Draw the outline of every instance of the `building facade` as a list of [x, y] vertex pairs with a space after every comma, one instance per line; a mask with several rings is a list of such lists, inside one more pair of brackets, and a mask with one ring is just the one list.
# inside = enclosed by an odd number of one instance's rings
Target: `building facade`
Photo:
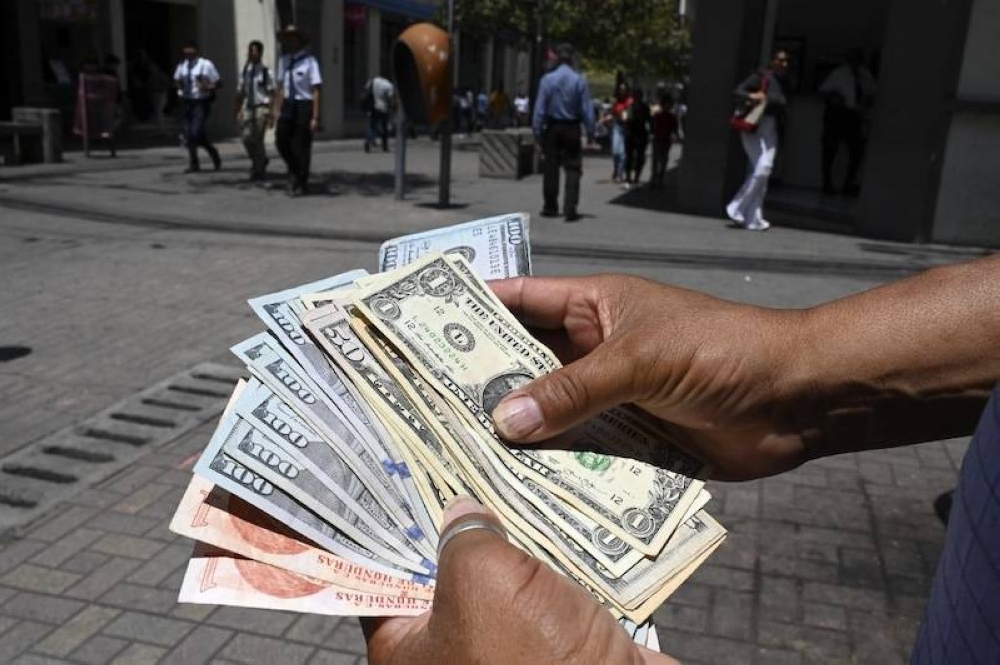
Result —
[[[171, 77], [184, 41], [196, 38], [204, 55], [215, 62], [224, 81], [209, 128], [217, 135], [234, 135], [231, 110], [248, 42], [258, 40], [265, 44], [265, 61], [273, 67], [280, 51], [275, 34], [282, 25], [293, 22], [312, 37], [309, 47], [319, 59], [324, 79], [321, 135], [325, 137], [356, 136], [362, 132], [366, 121], [358, 105], [366, 80], [381, 72], [390, 73], [391, 49], [398, 35], [411, 23], [438, 18], [440, 0], [134, 0], [12, 0], [0, 2], [0, 31], [9, 54], [0, 91], [0, 118], [8, 117], [12, 105], [60, 107], [68, 130], [76, 94], [76, 77], [85, 58], [101, 60], [110, 53], [122, 60], [117, 68], [127, 98], [130, 66], [141, 48], [158, 68]], [[526, 47], [497, 38], [475, 41], [456, 35], [455, 85], [489, 89], [499, 80], [515, 81], [525, 77]]]
[[[678, 199], [684, 210], [718, 217], [744, 175], [745, 161], [737, 139], [725, 120], [733, 109], [733, 89], [737, 82], [768, 60], [773, 48], [786, 48], [793, 61], [789, 87], [790, 106], [768, 201], [769, 209], [817, 219], [861, 236], [905, 241], [1000, 245], [1000, 197], [993, 176], [1000, 171], [1000, 17], [995, 0], [949, 0], [945, 2], [915, 2], [911, 0], [843, 0], [834, 4], [817, 0], [699, 0], [694, 28], [694, 50], [688, 101], [685, 152], [679, 176]], [[818, 87], [851, 49], [861, 49], [878, 85], [865, 122], [866, 147], [858, 197], [821, 193], [821, 144], [825, 100]], [[845, 171], [846, 150], [841, 149], [833, 169], [839, 179]]]

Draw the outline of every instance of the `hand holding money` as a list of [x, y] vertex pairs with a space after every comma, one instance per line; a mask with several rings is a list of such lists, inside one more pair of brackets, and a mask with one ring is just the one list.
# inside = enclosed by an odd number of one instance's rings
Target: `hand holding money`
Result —
[[[807, 452], [801, 436], [782, 426], [783, 414], [774, 410], [773, 386], [790, 384], [786, 377], [791, 374], [779, 348], [788, 345], [788, 333], [798, 312], [765, 309], [721, 300], [708, 295], [625, 275], [608, 275], [596, 277], [566, 278], [525, 277], [490, 282], [500, 300], [565, 358], [573, 362], [510, 393], [492, 414], [501, 433], [508, 441], [542, 442], [620, 403], [633, 403], [671, 424], [670, 433], [676, 443], [709, 464], [710, 477], [727, 480], [750, 479], [786, 471], [805, 462]], [[731, 352], [733, 338], [739, 338], [747, 351], [735, 358]]]
[[581, 588], [507, 542], [506, 538], [487, 528], [463, 528], [481, 523], [501, 528], [496, 516], [468, 497], [460, 497], [446, 506], [437, 584], [431, 613], [412, 618], [373, 618], [361, 620], [368, 644], [368, 660], [372, 665], [458, 663], [576, 665], [618, 663], [676, 664], [676, 660], [636, 645], [605, 610]]
[[[710, 498], [703, 486], [704, 463], [674, 446], [674, 433], [644, 411], [617, 403], [642, 399], [642, 395], [610, 396], [559, 417], [545, 397], [545, 386], [580, 374], [578, 362], [562, 370], [561, 359], [518, 321], [483, 281], [530, 274], [528, 215], [511, 214], [395, 239], [381, 247], [379, 275], [355, 270], [249, 301], [268, 330], [231, 347], [251, 376], [240, 383], [194, 471], [170, 529], [198, 541], [180, 592], [180, 601], [395, 619], [380, 626], [372, 648], [388, 662], [421, 662], [417, 656], [451, 648], [457, 661], [473, 661], [485, 644], [501, 655], [521, 647], [537, 654], [580, 656], [584, 639], [599, 640], [595, 656], [637, 655], [634, 645], [658, 645], [648, 617], [713, 553], [726, 532], [704, 509]], [[588, 319], [536, 302], [529, 282], [500, 282], [497, 291], [531, 324], [560, 330], [565, 343], [554, 345], [562, 358], [604, 354], [607, 313]], [[539, 395], [549, 433], [562, 432], [543, 449], [512, 446], [498, 435], [493, 412], [509, 393]], [[484, 535], [440, 531], [451, 498], [468, 494], [490, 509], [498, 536], [479, 551], [474, 544]], [[456, 635], [489, 634], [485, 642], [440, 641], [452, 624]], [[566, 289], [553, 290], [562, 304], [592, 306], [586, 298], [571, 303]], [[526, 573], [534, 574], [523, 586], [515, 583]], [[553, 634], [552, 620], [568, 624]]]

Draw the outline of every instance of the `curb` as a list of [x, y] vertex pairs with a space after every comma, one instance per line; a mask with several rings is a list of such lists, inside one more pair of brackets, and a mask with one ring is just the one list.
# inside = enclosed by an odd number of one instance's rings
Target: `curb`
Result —
[[[903, 277], [953, 262], [955, 258], [970, 259], [991, 254], [990, 250], [972, 250], [951, 255], [948, 260], [916, 259], [893, 261], [771, 253], [749, 254], [703, 249], [653, 251], [636, 247], [612, 247], [581, 243], [556, 244], [543, 241], [532, 241], [532, 250], [536, 255], [593, 260], [624, 261], [783, 274], [822, 274], [865, 277]], [[242, 235], [357, 242], [379, 244], [392, 237], [408, 233], [405, 229], [376, 231], [314, 228], [289, 226], [281, 228], [242, 221], [236, 223], [208, 221], [147, 214], [142, 216], [120, 213], [96, 207], [80, 207], [0, 195], [0, 205], [14, 209], [71, 217], [95, 222], [158, 229], [213, 232]]]

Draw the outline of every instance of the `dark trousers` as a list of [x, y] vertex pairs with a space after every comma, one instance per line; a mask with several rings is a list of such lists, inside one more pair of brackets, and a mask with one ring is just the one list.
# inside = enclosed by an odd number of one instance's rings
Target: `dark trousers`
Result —
[[289, 100], [285, 99], [276, 127], [275, 136], [276, 148], [286, 165], [289, 179], [293, 187], [306, 190], [308, 183], [311, 159], [311, 148], [313, 136], [310, 126], [313, 105], [311, 100]]
[[582, 154], [580, 126], [578, 122], [550, 122], [543, 139], [543, 153], [544, 163], [543, 186], [544, 207], [546, 211], [558, 211], [558, 203], [560, 167], [566, 171], [564, 206], [564, 214], [575, 213], [579, 199], [580, 180], [582, 171]]
[[627, 180], [631, 178], [633, 182], [638, 182], [645, 163], [649, 137], [645, 134], [629, 134], [626, 139], [626, 150], [625, 171]]
[[384, 111], [372, 110], [369, 116], [369, 125], [366, 137], [366, 147], [373, 145], [377, 137], [381, 137], [381, 143], [383, 151], [387, 151], [388, 125], [388, 113]]
[[218, 164], [220, 160], [218, 151], [211, 143], [208, 138], [205, 126], [211, 109], [211, 103], [207, 100], [185, 100], [182, 110], [181, 120], [189, 155], [189, 167], [194, 168], [199, 168], [199, 161], [197, 150], [199, 146], [204, 148], [208, 153], [214, 164]]
[[822, 149], [822, 170], [824, 187], [828, 189], [833, 188], [832, 169], [841, 143], [845, 143], [848, 151], [848, 166], [845, 187], [855, 186], [857, 177], [863, 157], [864, 149], [863, 120], [859, 111], [843, 107], [830, 105], [826, 107], [823, 120]]
[[671, 144], [671, 139], [658, 139], [654, 138], [653, 144], [652, 177], [651, 182], [659, 184], [663, 184], [667, 169]]

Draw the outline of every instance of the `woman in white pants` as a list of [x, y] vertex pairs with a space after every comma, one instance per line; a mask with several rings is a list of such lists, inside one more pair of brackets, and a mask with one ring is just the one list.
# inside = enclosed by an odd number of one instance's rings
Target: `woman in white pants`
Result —
[[780, 81], [787, 71], [789, 62], [787, 52], [778, 50], [773, 56], [770, 67], [753, 74], [737, 87], [735, 93], [739, 99], [757, 101], [767, 98], [767, 108], [755, 132], [741, 132], [741, 141], [749, 161], [747, 177], [726, 209], [728, 217], [746, 230], [764, 231], [771, 226], [763, 217], [762, 210], [778, 145], [779, 123], [783, 120], [787, 103]]

